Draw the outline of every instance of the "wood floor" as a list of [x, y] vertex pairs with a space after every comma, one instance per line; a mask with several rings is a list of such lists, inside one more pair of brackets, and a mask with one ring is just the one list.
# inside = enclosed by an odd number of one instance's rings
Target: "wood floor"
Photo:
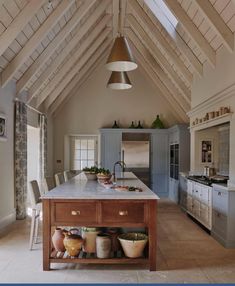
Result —
[[150, 272], [140, 266], [132, 265], [128, 266], [122, 265], [78, 265], [72, 264], [64, 265], [54, 264], [53, 267], [58, 270], [46, 272], [42, 272], [42, 243], [37, 244], [33, 251], [29, 251], [28, 247], [30, 220], [22, 221], [18, 221], [2, 233], [0, 237], [0, 283], [9, 282], [54, 282], [101, 283], [103, 282], [118, 283], [181, 283], [185, 282], [192, 283], [235, 283], [235, 250], [225, 249], [209, 235], [190, 219], [175, 205], [166, 200], [160, 200], [158, 213], [158, 235], [157, 272]]

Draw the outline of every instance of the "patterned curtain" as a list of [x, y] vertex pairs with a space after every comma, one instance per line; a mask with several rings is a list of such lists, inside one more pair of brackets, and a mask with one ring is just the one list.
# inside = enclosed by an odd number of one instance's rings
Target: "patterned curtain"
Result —
[[40, 137], [40, 176], [40, 183], [42, 187], [42, 182], [43, 178], [47, 175], [47, 119], [45, 115], [43, 114], [39, 114], [39, 119]]
[[16, 101], [15, 104], [15, 184], [16, 206], [16, 219], [25, 219], [26, 215], [26, 211], [27, 189], [27, 109], [26, 105], [22, 102]]

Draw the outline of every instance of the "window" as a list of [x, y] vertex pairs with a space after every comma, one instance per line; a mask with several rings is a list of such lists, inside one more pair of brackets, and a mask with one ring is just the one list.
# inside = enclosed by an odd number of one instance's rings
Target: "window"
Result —
[[98, 153], [98, 137], [96, 136], [72, 136], [70, 142], [70, 169], [73, 170], [81, 170], [86, 167], [90, 167], [96, 165], [97, 165]]

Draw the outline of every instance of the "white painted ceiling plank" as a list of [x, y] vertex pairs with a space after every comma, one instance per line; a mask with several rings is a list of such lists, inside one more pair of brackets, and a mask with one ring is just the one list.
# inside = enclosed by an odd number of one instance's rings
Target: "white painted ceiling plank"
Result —
[[42, 40], [48, 33], [56, 24], [63, 15], [70, 7], [74, 2], [74, 1], [67, 0], [63, 0], [59, 6], [54, 10], [41, 26], [33, 35], [29, 40], [24, 47], [11, 62], [2, 73], [1, 76], [2, 84], [3, 88], [14, 76], [14, 75], [20, 67], [28, 58]]
[[128, 0], [128, 4], [130, 4], [132, 9], [132, 11], [137, 18], [138, 16], [138, 20], [140, 21], [143, 28], [150, 33], [151, 38], [155, 39], [172, 60], [177, 67], [179, 71], [190, 84], [192, 83], [193, 77], [192, 75], [181, 60], [180, 60], [178, 56], [173, 49], [152, 22], [148, 15], [147, 15], [135, 0]]
[[50, 43], [37, 59], [30, 67], [18, 82], [16, 86], [17, 94], [21, 92], [30, 80], [33, 75], [38, 72], [38, 71], [47, 61], [53, 53], [55, 50], [61, 43], [65, 38], [74, 28], [81, 19], [89, 10], [95, 2], [97, 0], [91, 0], [89, 1], [85, 1], [83, 5], [79, 8], [72, 18], [62, 29]]
[[[158, 21], [160, 22], [162, 27], [168, 34], [175, 43], [176, 45], [183, 54], [186, 57], [193, 67], [194, 71], [196, 71], [200, 77], [203, 75], [203, 66], [198, 59], [194, 54], [192, 51], [177, 32], [177, 31], [166, 16], [165, 15], [160, 9], [160, 7], [156, 4], [159, 2], [155, 1], [151, 2], [149, 0], [148, 5], [149, 6], [158, 9], [154, 9], [155, 13], [154, 16], [157, 17]], [[152, 12], [148, 11], [150, 12], [148, 13], [154, 13]]]
[[130, 39], [137, 50], [141, 53], [145, 60], [153, 69], [163, 84], [169, 91], [174, 98], [184, 111], [184, 112], [188, 112], [190, 108], [190, 104], [184, 100], [186, 99], [182, 97], [182, 96], [177, 90], [160, 66], [158, 64], [150, 53], [144, 46], [140, 41], [137, 36], [135, 36], [134, 32], [130, 31], [132, 30], [128, 28], [127, 33]]
[[[69, 54], [76, 46], [78, 43], [82, 38], [95, 23], [100, 16], [100, 14], [106, 9], [98, 9], [98, 8], [94, 11], [93, 15], [94, 17], [88, 19], [88, 21], [84, 23], [81, 27], [81, 28], [72, 40], [67, 44], [65, 49], [62, 50], [56, 60], [52, 62], [52, 63], [40, 76], [37, 80], [30, 88], [28, 91], [28, 103], [33, 98], [49, 76], [56, 70]], [[106, 15], [97, 25], [94, 30], [90, 35], [90, 37], [93, 37], [94, 33], [99, 33], [111, 19], [111, 15]], [[79, 52], [81, 48], [79, 47]]]
[[183, 26], [185, 30], [189, 33], [189, 35], [195, 42], [200, 49], [204, 54], [209, 62], [212, 66], [213, 67], [215, 67], [216, 61], [216, 54], [215, 52], [208, 42], [201, 33], [190, 18], [177, 1], [173, 0], [164, 0], [168, 7]]
[[0, 43], [1, 41], [0, 50], [0, 57], [9, 46], [25, 26], [33, 17], [35, 12], [42, 6], [45, 1], [46, 0], [36, 0], [38, 1], [31, 0], [27, 5], [10, 24], [5, 31], [0, 37]]
[[225, 45], [231, 52], [234, 50], [234, 35], [214, 8], [208, 0], [195, 0], [195, 4], [196, 2], [199, 8], [206, 18], [216, 31], [222, 38]]
[[[93, 51], [94, 47], [98, 48], [101, 43], [103, 42], [110, 32], [109, 28], [104, 29], [101, 33], [96, 40], [97, 35], [97, 31], [93, 30], [92, 32], [86, 40], [82, 42], [81, 46], [79, 48], [75, 54], [67, 61], [66, 61], [61, 70], [59, 70], [55, 77], [53, 79], [38, 96], [37, 99], [37, 107], [39, 107], [46, 98], [53, 93], [53, 95], [60, 84], [68, 78], [68, 74], [72, 74], [72, 71], [77, 70], [77, 66], [76, 62], [78, 61], [80, 57], [83, 58], [83, 53], [88, 49], [90, 50], [88, 51]], [[51, 95], [50, 97], [52, 99], [53, 99]]]
[[99, 42], [101, 41], [96, 41], [86, 52], [84, 55], [78, 62], [71, 70], [63, 79], [50, 96], [46, 99], [45, 106], [47, 108], [55, 101], [57, 97], [73, 78], [86, 63], [93, 54], [98, 50], [100, 54], [98, 56], [102, 55], [107, 49], [111, 43], [111, 36], [110, 38], [106, 38], [106, 40], [101, 43]]
[[159, 62], [159, 63], [165, 71], [169, 74], [173, 81], [185, 96], [186, 99], [189, 103], [191, 95], [190, 91], [184, 83], [178, 76], [176, 72], [172, 69], [172, 67], [167, 60], [162, 54], [160, 50], [157, 47], [149, 36], [138, 23], [134, 17], [132, 16], [134, 15], [128, 15], [127, 19], [132, 29], [142, 41], [148, 49], [152, 54], [153, 57], [154, 55], [155, 60]]

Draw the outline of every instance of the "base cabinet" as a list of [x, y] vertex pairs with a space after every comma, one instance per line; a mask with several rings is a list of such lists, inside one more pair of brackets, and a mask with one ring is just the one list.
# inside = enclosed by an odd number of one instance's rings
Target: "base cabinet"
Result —
[[179, 200], [179, 181], [172, 178], [170, 178], [169, 181], [169, 198], [173, 201], [178, 204]]
[[187, 182], [187, 207], [186, 211], [192, 216], [196, 219], [207, 228], [211, 231], [212, 223], [212, 187], [208, 186], [189, 180]]
[[235, 191], [229, 191], [228, 188], [224, 188], [218, 185], [214, 184], [213, 186], [212, 207], [213, 205], [212, 222], [212, 236], [220, 242], [224, 246], [230, 248], [235, 248], [235, 207], [234, 209], [235, 203]]

